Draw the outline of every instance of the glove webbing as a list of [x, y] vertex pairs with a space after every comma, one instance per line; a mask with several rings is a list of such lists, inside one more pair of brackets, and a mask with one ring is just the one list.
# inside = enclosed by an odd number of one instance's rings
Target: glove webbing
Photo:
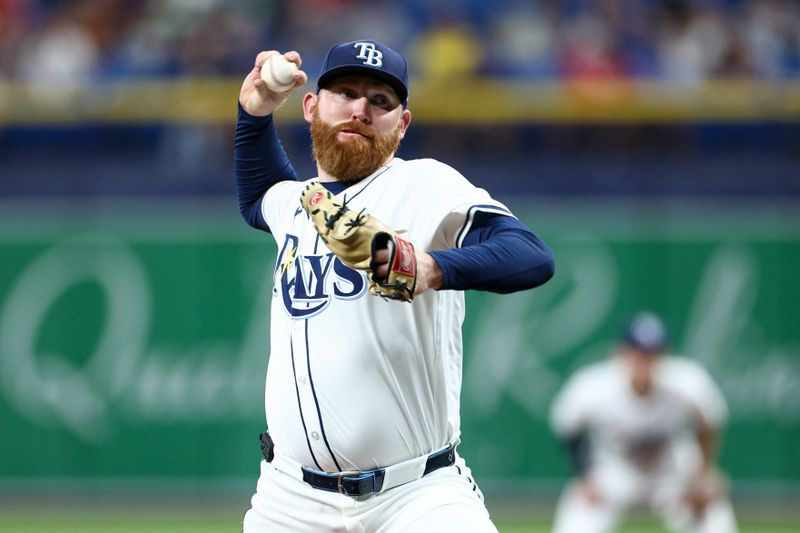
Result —
[[[329, 216], [327, 213], [323, 213], [325, 221], [325, 226], [329, 231], [333, 229], [335, 225], [341, 217], [351, 210], [347, 205], [347, 199], [345, 195], [341, 205], [336, 212]], [[351, 220], [347, 221], [344, 225], [348, 228], [345, 233], [349, 232], [349, 231], [365, 224], [366, 217], [364, 214], [366, 208], [362, 208]], [[312, 215], [316, 215], [320, 209], [318, 208], [311, 212]]]

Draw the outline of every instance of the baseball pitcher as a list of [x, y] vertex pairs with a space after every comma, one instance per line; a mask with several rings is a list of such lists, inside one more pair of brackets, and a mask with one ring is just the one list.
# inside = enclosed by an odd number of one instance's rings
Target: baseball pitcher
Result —
[[309, 125], [317, 176], [299, 181], [278, 138], [272, 112], [307, 80], [297, 51], [282, 55], [299, 68], [290, 70], [294, 85], [286, 92], [274, 92], [259, 75], [262, 67], [277, 51], [261, 52], [241, 88], [236, 136], [235, 160], [238, 200], [243, 217], [253, 227], [273, 234], [279, 253], [274, 268], [265, 403], [268, 432], [261, 436], [264, 457], [256, 491], [244, 519], [244, 532], [416, 532], [496, 532], [474, 478], [456, 448], [459, 443], [464, 289], [476, 289], [504, 293], [533, 288], [546, 282], [555, 272], [550, 249], [503, 205], [451, 167], [433, 159], [401, 160], [394, 155], [410, 124], [408, 66], [404, 57], [380, 42], [365, 40], [337, 44], [328, 51], [314, 91], [303, 95], [303, 115]]

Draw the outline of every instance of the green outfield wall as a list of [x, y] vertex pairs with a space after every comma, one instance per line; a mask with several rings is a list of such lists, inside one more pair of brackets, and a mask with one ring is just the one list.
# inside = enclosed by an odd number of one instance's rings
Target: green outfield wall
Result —
[[[250, 487], [255, 481], [259, 456], [256, 437], [263, 426], [263, 386], [267, 358], [270, 282], [276, 248], [270, 237], [241, 224], [233, 199], [213, 201], [114, 203], [102, 207], [59, 203], [34, 206], [5, 202], [0, 214], [0, 489], [34, 488], [67, 480], [78, 488], [103, 483]], [[671, 325], [674, 351], [702, 360], [720, 384], [730, 404], [731, 418], [720, 459], [736, 483], [779, 489], [800, 486], [800, 218], [796, 209], [778, 204], [708, 206], [677, 203], [548, 204], [516, 198], [508, 204], [553, 247], [557, 260], [556, 278], [539, 290], [511, 295], [469, 294], [465, 329], [462, 452], [487, 486], [556, 487], [566, 475], [566, 465], [545, 420], [552, 396], [572, 369], [607, 355], [628, 313], [645, 307], [660, 312]]]

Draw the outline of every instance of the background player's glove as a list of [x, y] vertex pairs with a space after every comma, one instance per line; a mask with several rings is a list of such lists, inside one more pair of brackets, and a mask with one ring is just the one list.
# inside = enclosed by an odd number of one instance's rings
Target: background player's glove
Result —
[[710, 503], [715, 500], [726, 495], [727, 491], [727, 482], [721, 472], [712, 467], [701, 469], [690, 481], [684, 496], [685, 500], [697, 518], [701, 517]]
[[[416, 281], [416, 257], [413, 245], [400, 237], [396, 232], [363, 210], [356, 212], [347, 207], [346, 200], [338, 200], [318, 182], [313, 182], [306, 187], [301, 196], [301, 204], [308, 213], [317, 231], [330, 250], [348, 267], [369, 271], [369, 289], [372, 294], [392, 299], [410, 301], [413, 297]], [[384, 249], [389, 249], [389, 269], [386, 279], [377, 279], [375, 273], [375, 252]]]

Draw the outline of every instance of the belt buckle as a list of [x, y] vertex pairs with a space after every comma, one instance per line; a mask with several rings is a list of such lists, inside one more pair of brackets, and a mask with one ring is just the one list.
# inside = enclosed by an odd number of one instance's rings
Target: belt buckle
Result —
[[345, 476], [345, 472], [341, 472], [338, 476], [337, 481], [337, 489], [338, 493], [345, 495], [349, 495], [344, 487], [343, 482]]
[[[379, 491], [382, 483], [382, 470], [374, 470], [376, 471], [356, 472], [342, 472], [337, 475], [337, 492], [344, 495], [351, 496], [364, 496]], [[345, 480], [355, 484], [354, 492], [349, 492], [345, 484]]]

